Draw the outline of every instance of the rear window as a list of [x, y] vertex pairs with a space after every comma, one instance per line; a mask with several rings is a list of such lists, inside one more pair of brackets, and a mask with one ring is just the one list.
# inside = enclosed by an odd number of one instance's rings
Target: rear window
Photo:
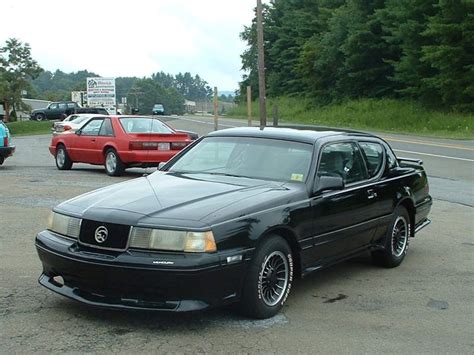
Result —
[[86, 120], [90, 118], [90, 116], [85, 116], [81, 117], [78, 117], [70, 121], [76, 124], [78, 124], [85, 121]]
[[149, 118], [143, 117], [144, 118], [136, 117], [126, 117], [118, 119], [126, 133], [161, 133], [167, 134], [174, 133], [172, 129], [171, 129], [160, 121], [156, 119]]

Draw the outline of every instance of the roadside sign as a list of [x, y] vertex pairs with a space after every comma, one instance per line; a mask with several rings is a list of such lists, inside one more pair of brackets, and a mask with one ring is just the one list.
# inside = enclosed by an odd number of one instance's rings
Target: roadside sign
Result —
[[108, 112], [112, 114], [116, 114], [116, 93], [115, 78], [90, 77], [86, 79], [87, 81], [87, 102], [89, 107], [101, 107], [105, 108]]

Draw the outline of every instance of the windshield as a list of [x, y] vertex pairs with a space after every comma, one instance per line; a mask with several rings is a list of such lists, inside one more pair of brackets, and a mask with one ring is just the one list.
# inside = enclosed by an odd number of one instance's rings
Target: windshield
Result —
[[174, 131], [160, 121], [156, 119], [144, 117], [128, 117], [119, 119], [122, 126], [126, 133], [162, 133], [167, 134], [174, 133]]
[[170, 167], [169, 172], [223, 175], [269, 180], [301, 182], [305, 181], [309, 171], [312, 154], [312, 145], [303, 143], [270, 139], [239, 137], [207, 137], [188, 151]]
[[161, 104], [155, 104], [154, 107], [154, 109], [163, 109], [163, 105]]

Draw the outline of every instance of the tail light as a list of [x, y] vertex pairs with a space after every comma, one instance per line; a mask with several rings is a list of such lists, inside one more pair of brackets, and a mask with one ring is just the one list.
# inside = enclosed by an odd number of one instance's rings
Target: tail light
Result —
[[9, 145], [9, 140], [7, 136], [3, 138], [3, 146], [8, 147]]
[[189, 143], [185, 142], [171, 142], [173, 143], [165, 142], [149, 142], [133, 141], [128, 144], [130, 145], [129, 146], [130, 150], [158, 150], [163, 151], [176, 150], [180, 150], [184, 148]]

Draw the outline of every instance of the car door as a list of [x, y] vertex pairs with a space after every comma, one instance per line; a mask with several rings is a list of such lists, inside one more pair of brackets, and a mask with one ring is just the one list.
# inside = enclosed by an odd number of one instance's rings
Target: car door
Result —
[[313, 217], [313, 251], [313, 258], [316, 263], [329, 263], [361, 250], [369, 244], [376, 229], [376, 223], [370, 214], [374, 204], [374, 199], [370, 194], [370, 190], [367, 186], [368, 175], [362, 155], [358, 146], [355, 141], [345, 141], [329, 143], [323, 146], [320, 151], [316, 177], [316, 185], [319, 178], [323, 175], [343, 177], [345, 187], [341, 190], [333, 191], [323, 191], [313, 196], [311, 201]]
[[114, 135], [114, 131], [112, 125], [111, 118], [104, 118], [98, 135], [96, 138], [96, 144], [93, 158], [95, 163], [100, 164], [104, 163], [104, 149], [106, 144], [110, 143], [111, 139], [113, 139]]
[[391, 215], [394, 208], [394, 197], [397, 195], [398, 185], [392, 181], [392, 177], [390, 174], [390, 170], [396, 167], [396, 158], [390, 150], [381, 142], [374, 140], [360, 140], [358, 143], [367, 166], [370, 181], [374, 183], [371, 186], [373, 197], [375, 203], [372, 210], [368, 212], [373, 218], [379, 218], [379, 226], [374, 236], [373, 241], [384, 237], [389, 224], [391, 220]]
[[89, 163], [97, 163], [97, 139], [101, 127], [103, 122], [103, 118], [93, 118], [79, 130], [76, 133], [76, 137], [73, 142], [71, 147], [69, 149], [69, 153], [72, 160], [75, 161]]
[[51, 103], [45, 111], [46, 117], [48, 119], [55, 119], [59, 117], [59, 107], [58, 103]]

